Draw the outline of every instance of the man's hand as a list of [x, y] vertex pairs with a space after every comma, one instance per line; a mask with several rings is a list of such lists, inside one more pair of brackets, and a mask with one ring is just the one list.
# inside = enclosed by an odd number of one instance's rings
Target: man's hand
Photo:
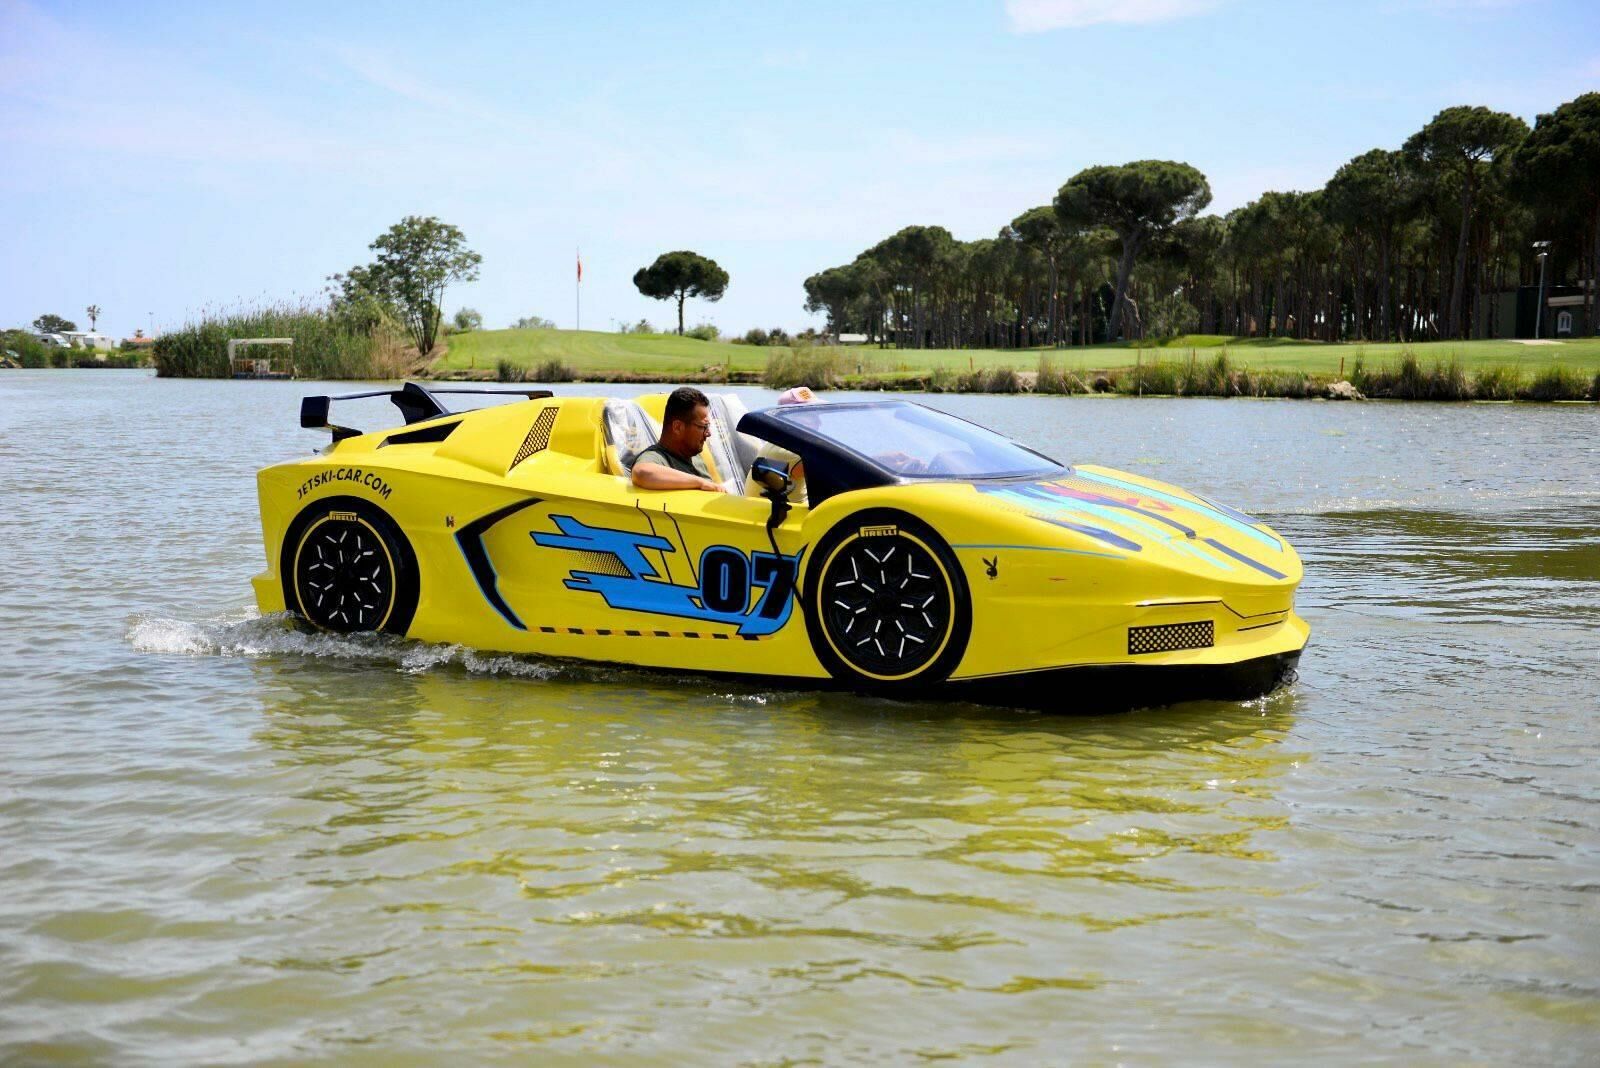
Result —
[[699, 484], [697, 488], [703, 491], [718, 493], [728, 493], [727, 488], [721, 484], [708, 479], [700, 479]]

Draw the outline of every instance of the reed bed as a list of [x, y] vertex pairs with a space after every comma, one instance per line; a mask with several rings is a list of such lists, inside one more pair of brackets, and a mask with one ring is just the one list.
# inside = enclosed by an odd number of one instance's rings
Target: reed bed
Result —
[[[231, 373], [227, 351], [228, 341], [242, 338], [287, 337], [295, 339], [292, 349], [282, 355], [292, 362], [298, 377], [329, 379], [364, 379], [402, 377], [417, 367], [416, 351], [405, 342], [393, 325], [381, 321], [373, 326], [347, 320], [325, 310], [304, 305], [279, 305], [209, 314], [156, 338], [152, 350], [158, 377], [227, 378]], [[251, 350], [251, 355], [261, 356], [260, 350]]]

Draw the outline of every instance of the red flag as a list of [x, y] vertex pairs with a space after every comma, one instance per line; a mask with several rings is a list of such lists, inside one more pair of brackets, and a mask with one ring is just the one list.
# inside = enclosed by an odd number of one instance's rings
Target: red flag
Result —
[[577, 280], [581, 284], [582, 276], [582, 270], [581, 251], [577, 256], [577, 264], [576, 268]]

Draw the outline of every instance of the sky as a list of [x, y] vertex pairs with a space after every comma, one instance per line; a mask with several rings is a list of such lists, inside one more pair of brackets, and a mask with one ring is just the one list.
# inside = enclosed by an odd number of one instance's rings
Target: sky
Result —
[[1373, 147], [1395, 148], [1445, 106], [1483, 105], [1528, 119], [1600, 86], [1600, 3], [1562, 0], [971, 0], [967, 2], [519, 3], [0, 3], [0, 326], [22, 326], [48, 312], [88, 325], [84, 307], [99, 304], [101, 331], [118, 338], [245, 306], [322, 301], [326, 276], [370, 261], [369, 243], [405, 215], [433, 215], [459, 227], [483, 258], [480, 277], [446, 293], [446, 313], [470, 305], [495, 329], [532, 314], [575, 325], [575, 257], [582, 250], [581, 326], [674, 322], [673, 306], [640, 296], [631, 276], [665, 250], [690, 249], [717, 260], [732, 276], [721, 302], [690, 301], [686, 323], [712, 322], [725, 333], [822, 324], [804, 311], [803, 280], [911, 224], [942, 225], [963, 241], [990, 236], [1087, 166], [1150, 158], [1188, 161], [1208, 176], [1220, 214], [1273, 190], [1318, 189], [1343, 162]]

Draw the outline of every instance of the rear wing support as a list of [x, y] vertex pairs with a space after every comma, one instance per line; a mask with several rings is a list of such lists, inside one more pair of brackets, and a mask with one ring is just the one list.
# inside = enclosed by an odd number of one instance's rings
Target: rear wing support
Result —
[[302, 428], [330, 431], [334, 442], [360, 435], [363, 431], [333, 424], [329, 420], [332, 402], [386, 396], [400, 411], [407, 425], [453, 414], [437, 398], [436, 394], [480, 394], [514, 396], [530, 399], [550, 398], [553, 394], [551, 390], [510, 390], [475, 388], [444, 388], [426, 389], [413, 382], [407, 382], [401, 389], [368, 391], [337, 395], [306, 396], [301, 401], [300, 424]]

